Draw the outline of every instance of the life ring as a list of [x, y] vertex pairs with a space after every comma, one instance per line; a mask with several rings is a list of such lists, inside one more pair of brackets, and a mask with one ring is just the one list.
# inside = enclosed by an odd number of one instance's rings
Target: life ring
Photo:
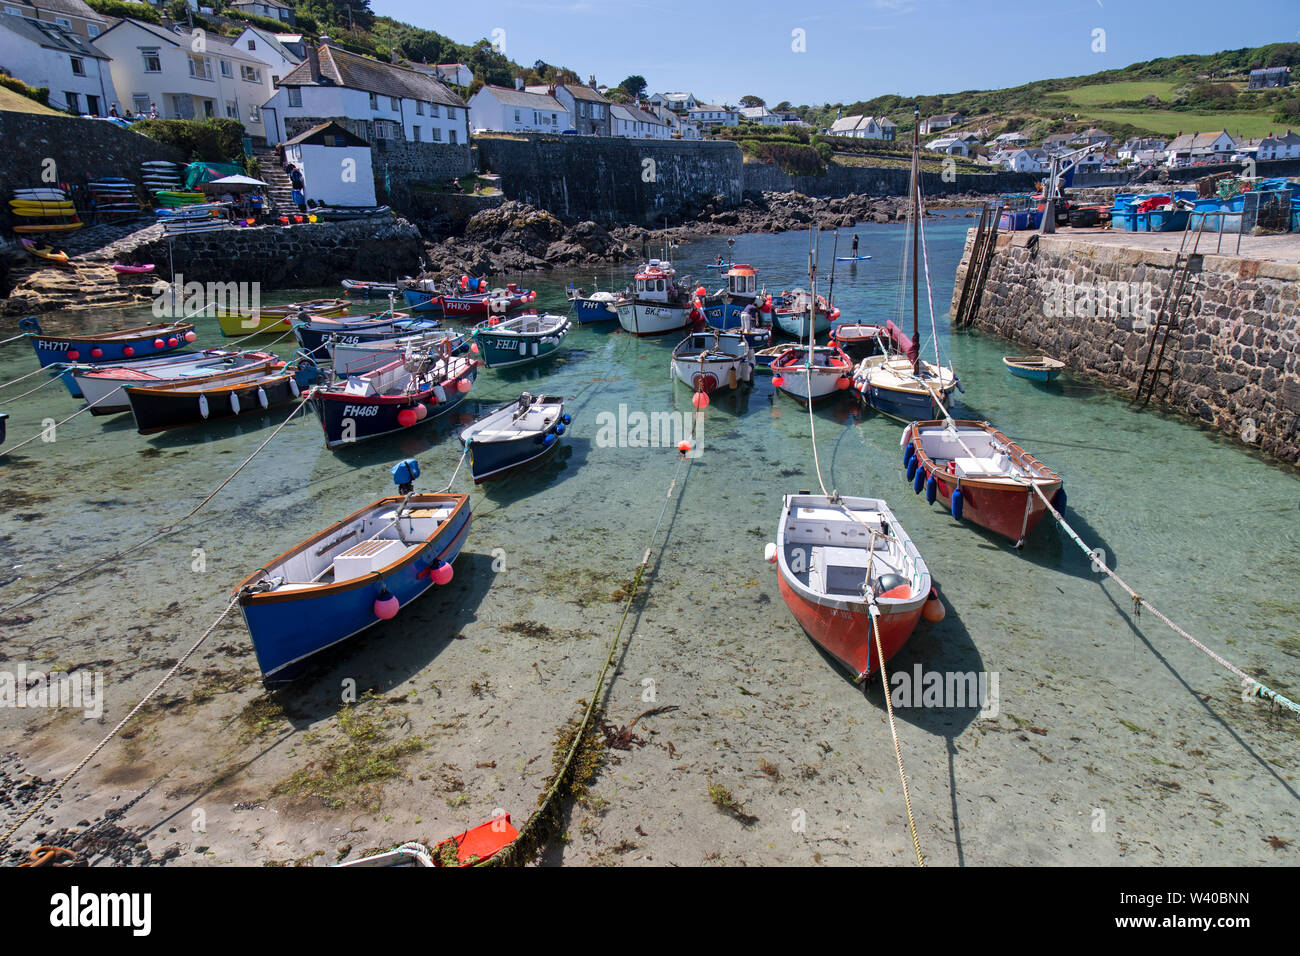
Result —
[[439, 343], [438, 347], [439, 355], [445, 360], [449, 360], [454, 350], [451, 343], [448, 339], [444, 338]]

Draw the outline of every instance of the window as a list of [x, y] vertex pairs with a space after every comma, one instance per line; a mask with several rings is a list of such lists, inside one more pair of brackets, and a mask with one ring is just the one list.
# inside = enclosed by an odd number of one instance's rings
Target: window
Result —
[[250, 105], [249, 112], [249, 118], [251, 122], [260, 122], [260, 107], [256, 105]]
[[440, 117], [440, 110], [438, 104], [430, 103], [430, 117]]
[[92, 39], [98, 37], [100, 33], [100, 29], [98, 25], [91, 23], [87, 23], [87, 30], [88, 36]]
[[139, 115], [147, 115], [151, 107], [151, 100], [147, 94], [134, 93], [132, 99], [134, 112]]
[[147, 73], [157, 73], [161, 72], [161, 65], [159, 49], [155, 48], [152, 49], [142, 49], [142, 53], [144, 61], [144, 71]]
[[416, 115], [423, 116], [424, 114], [424, 105], [423, 101], [419, 101], [417, 100], [415, 105], [416, 107]]
[[302, 92], [300, 87], [288, 87], [288, 103], [289, 107], [302, 108]]
[[230, 61], [224, 59], [219, 61], [220, 72], [223, 77], [232, 77], [233, 73]]
[[208, 99], [204, 101], [204, 110], [205, 118], [212, 119], [215, 113], [214, 104], [212, 100]]
[[248, 42], [248, 50], [252, 51], [256, 50], [256, 45], [255, 40], [250, 38]]
[[431, 131], [432, 135], [432, 141], [437, 142], [441, 142], [442, 136], [442, 132], [441, 128], [437, 127], [433, 127]]
[[55, 23], [67, 30], [72, 31], [72, 24], [70, 20], [60, 17], [55, 17]]
[[514, 112], [514, 121], [516, 124], [521, 123], [520, 110], [516, 109]]
[[72, 72], [74, 76], [85, 76], [84, 60], [80, 57], [70, 56]]
[[552, 125], [558, 125], [558, 117], [556, 113], [552, 113], [551, 116], [550, 121]]
[[389, 97], [390, 109], [394, 111], [400, 111], [400, 103], [399, 98], [395, 97]]
[[261, 72], [259, 68], [241, 64], [241, 78], [249, 82], [260, 83], [262, 79]]
[[412, 127], [412, 140], [415, 142], [420, 142], [421, 127], [417, 125]]
[[456, 108], [449, 106], [446, 109], [446, 117], [450, 120], [456, 119]]
[[369, 106], [372, 111], [378, 109], [378, 99], [377, 94], [373, 93], [369, 93]]
[[239, 119], [238, 105], [237, 101], [226, 101], [225, 106], [226, 117], [232, 119]]
[[209, 61], [206, 57], [198, 56], [190, 56], [188, 59], [190, 75], [195, 78], [211, 80], [212, 76], [211, 65]]
[[76, 92], [65, 91], [65, 99], [68, 109], [74, 113], [80, 113], [80, 107], [79, 96]]
[[457, 144], [458, 140], [457, 131], [455, 130], [449, 130], [449, 142], [452, 144]]

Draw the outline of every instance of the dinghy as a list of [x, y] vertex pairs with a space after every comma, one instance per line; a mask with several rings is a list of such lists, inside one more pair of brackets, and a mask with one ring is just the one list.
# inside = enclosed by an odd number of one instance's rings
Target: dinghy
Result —
[[932, 576], [917, 549], [883, 498], [842, 497], [800, 493], [784, 497], [776, 543], [767, 545], [767, 558], [778, 565], [780, 593], [796, 619], [810, 637], [860, 681], [879, 670], [881, 653], [887, 662], [910, 638], [932, 594]]
[[101, 333], [49, 336], [43, 334], [38, 320], [34, 317], [25, 317], [19, 321], [19, 328], [31, 334], [31, 341], [41, 367], [59, 363], [107, 363], [147, 357], [176, 350], [197, 339], [193, 324], [180, 322], [155, 324]]
[[853, 363], [842, 350], [835, 346], [790, 346], [771, 363], [773, 385], [790, 396], [804, 402], [815, 402], [851, 387]]
[[862, 322], [842, 322], [831, 329], [831, 342], [840, 347], [855, 363], [873, 355], [882, 354], [885, 329], [882, 325]]
[[347, 299], [321, 298], [282, 305], [260, 307], [256, 315], [249, 315], [238, 310], [217, 312], [218, 325], [223, 336], [236, 337], [275, 332], [288, 332], [301, 315], [336, 318], [348, 316], [351, 304]]
[[367, 297], [374, 296], [385, 297], [398, 294], [399, 290], [397, 284], [393, 282], [384, 282], [364, 280], [344, 279], [340, 283], [349, 294], [361, 295]]
[[939, 501], [957, 520], [967, 520], [1012, 540], [1019, 548], [1047, 511], [1043, 500], [1034, 490], [1035, 485], [1058, 510], [1065, 505], [1062, 479], [988, 422], [937, 420], [912, 422], [904, 428], [901, 440], [907, 476], [915, 491], [925, 490], [927, 502]]
[[928, 362], [914, 361], [905, 356], [877, 355], [862, 360], [852, 373], [853, 384], [862, 399], [869, 407], [892, 418], [905, 422], [931, 418], [942, 413], [959, 381], [950, 369]]
[[200, 353], [178, 353], [159, 359], [105, 366], [79, 365], [67, 370], [90, 408], [91, 414], [97, 416], [121, 413], [129, 410], [130, 403], [122, 388], [126, 385], [155, 385], [194, 384], [198, 382], [214, 380], [216, 376], [233, 372], [244, 372], [267, 368], [280, 360], [268, 352], [234, 352], [217, 348]]
[[314, 391], [312, 401], [323, 428], [327, 448], [334, 449], [368, 439], [406, 430], [420, 422], [430, 422], [459, 405], [471, 389], [481, 363], [475, 358], [454, 355], [451, 343], [444, 340], [437, 353], [403, 357], [371, 371], [334, 382]]
[[473, 339], [479, 346], [484, 364], [489, 368], [497, 369], [515, 366], [547, 358], [559, 350], [571, 327], [571, 321], [564, 315], [531, 313], [511, 318], [501, 319], [494, 317], [476, 326], [472, 332]]
[[274, 683], [291, 680], [305, 670], [310, 657], [397, 615], [400, 610], [435, 586], [444, 586], [453, 578], [452, 566], [471, 530], [469, 495], [413, 493], [412, 482], [420, 476], [414, 459], [400, 463], [392, 471], [401, 495], [380, 498], [273, 559], [240, 583], [235, 590], [265, 682]]
[[292, 370], [273, 365], [218, 375], [190, 384], [183, 383], [148, 386], [123, 386], [139, 433], [147, 434], [214, 421], [261, 414], [267, 409], [299, 398], [299, 389]]
[[786, 353], [791, 347], [787, 344], [778, 344], [755, 350], [755, 371], [771, 373], [771, 364], [777, 358]]
[[1018, 377], [1041, 383], [1051, 382], [1057, 378], [1065, 367], [1063, 362], [1044, 355], [1036, 356], [1004, 356], [1002, 361], [1012, 375]]
[[472, 474], [476, 485], [492, 477], [497, 477], [550, 454], [558, 445], [572, 419], [565, 411], [563, 397], [533, 396], [525, 391], [517, 400], [501, 408], [462, 431], [460, 437], [470, 456]]
[[676, 378], [696, 392], [710, 393], [724, 385], [735, 390], [740, 384], [752, 383], [755, 364], [753, 351], [743, 335], [717, 331], [692, 333], [675, 347], [671, 359], [671, 371]]
[[20, 240], [23, 248], [32, 256], [61, 264], [66, 264], [70, 261], [68, 254], [62, 250], [56, 250], [51, 246], [39, 246], [32, 240], [24, 238]]
[[114, 263], [112, 268], [120, 274], [148, 274], [153, 272], [155, 267], [154, 263], [142, 264], [132, 264]]

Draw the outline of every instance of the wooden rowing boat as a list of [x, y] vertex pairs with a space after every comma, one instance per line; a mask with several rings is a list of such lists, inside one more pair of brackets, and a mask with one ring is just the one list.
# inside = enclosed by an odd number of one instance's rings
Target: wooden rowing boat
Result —
[[1065, 367], [1065, 363], [1053, 358], [1043, 355], [1035, 356], [1004, 356], [1002, 361], [1012, 375], [1029, 380], [1043, 383], [1050, 382], [1057, 378]]

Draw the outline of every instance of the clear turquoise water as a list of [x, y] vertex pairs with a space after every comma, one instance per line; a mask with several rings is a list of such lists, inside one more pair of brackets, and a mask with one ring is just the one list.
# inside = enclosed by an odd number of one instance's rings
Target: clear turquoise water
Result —
[[[807, 412], [759, 377], [752, 391], [718, 395], [705, 416], [705, 452], [685, 472], [672, 448], [606, 448], [595, 441], [600, 412], [690, 410], [689, 395], [667, 372], [673, 337], [643, 341], [605, 327], [575, 329], [563, 358], [535, 368], [482, 374], [457, 422], [527, 391], [570, 395], [575, 422], [555, 460], [532, 472], [472, 491], [476, 522], [451, 596], [432, 596], [348, 651], [347, 666], [382, 686], [456, 666], [452, 652], [404, 650], [412, 640], [464, 632], [523, 670], [552, 651], [500, 630], [511, 621], [534, 620], [610, 634], [622, 607], [601, 595], [633, 575], [675, 476], [680, 483], [656, 544], [665, 546], [624, 665], [629, 674], [663, 673], [698, 691], [737, 672], [775, 672], [800, 709], [880, 713], [881, 702], [843, 681], [794, 624], [762, 559], [786, 492], [815, 488]], [[1213, 784], [1265, 826], [1294, 809], [1294, 736], [1265, 724], [1260, 706], [1240, 701], [1236, 681], [1148, 615], [1132, 623], [1130, 605], [1048, 521], [1020, 551], [925, 504], [902, 479], [898, 425], [843, 401], [815, 410], [816, 436], [826, 483], [843, 493], [885, 495], [923, 553], [949, 607], [942, 625], [922, 626], [896, 663], [903, 669], [999, 671], [1003, 713], [1052, 728], [1054, 743], [1076, 738], [1091, 762], [1142, 783], [1125, 761], [1132, 746], [1121, 719], [1155, 731], [1142, 750], [1164, 760], [1208, 734], [1214, 761], [1257, 777], [1255, 784]], [[1015, 347], [982, 334], [948, 334], [946, 313], [969, 219], [951, 214], [928, 225], [940, 346], [966, 387], [954, 414], [989, 419], [1064, 477], [1071, 524], [1129, 583], [1187, 629], [1269, 684], [1296, 692], [1300, 667], [1300, 485], [1295, 474], [1180, 420], [1130, 409], [1125, 399], [1068, 376], [1051, 388], [1011, 378], [999, 361]], [[304, 414], [193, 520], [172, 536], [23, 610], [0, 615], [10, 653], [76, 665], [94, 662], [135, 673], [170, 659], [224, 607], [232, 586], [264, 561], [390, 489], [387, 467], [405, 456], [420, 459], [427, 488], [445, 485], [462, 453], [447, 425], [329, 453], [314, 417]], [[5, 509], [0, 549], [0, 603], [18, 600], [144, 536], [192, 508], [266, 438], [283, 413], [212, 428], [142, 438], [125, 415], [105, 420], [83, 415], [59, 429], [57, 439], [1, 458]], [[847, 319], [898, 319], [901, 227], [866, 225], [857, 229], [871, 261], [836, 268], [834, 298]], [[739, 237], [734, 257], [754, 264], [770, 289], [806, 285], [807, 233]], [[79, 406], [56, 384], [9, 405], [9, 447]], [[506, 278], [540, 289], [538, 305], [562, 311], [566, 283], [619, 285], [630, 270], [604, 268]], [[973, 714], [903, 714], [912, 742], [969, 735]], [[243, 623], [231, 623], [203, 666], [249, 665]], [[135, 314], [43, 316], [46, 329], [129, 325]], [[682, 247], [678, 271], [694, 272], [727, 246], [722, 238]], [[0, 347], [0, 381], [35, 367], [27, 344]], [[585, 694], [599, 656], [593, 645], [565, 693]], [[315, 289], [277, 292], [269, 302], [335, 293]], [[220, 340], [214, 324], [200, 323], [200, 345]], [[777, 746], [804, 747], [784, 725]], [[943, 810], [947, 792], [937, 783], [932, 803]], [[873, 721], [872, 746], [888, 747]], [[828, 279], [831, 235], [821, 255]], [[455, 489], [472, 490], [462, 469]]]

